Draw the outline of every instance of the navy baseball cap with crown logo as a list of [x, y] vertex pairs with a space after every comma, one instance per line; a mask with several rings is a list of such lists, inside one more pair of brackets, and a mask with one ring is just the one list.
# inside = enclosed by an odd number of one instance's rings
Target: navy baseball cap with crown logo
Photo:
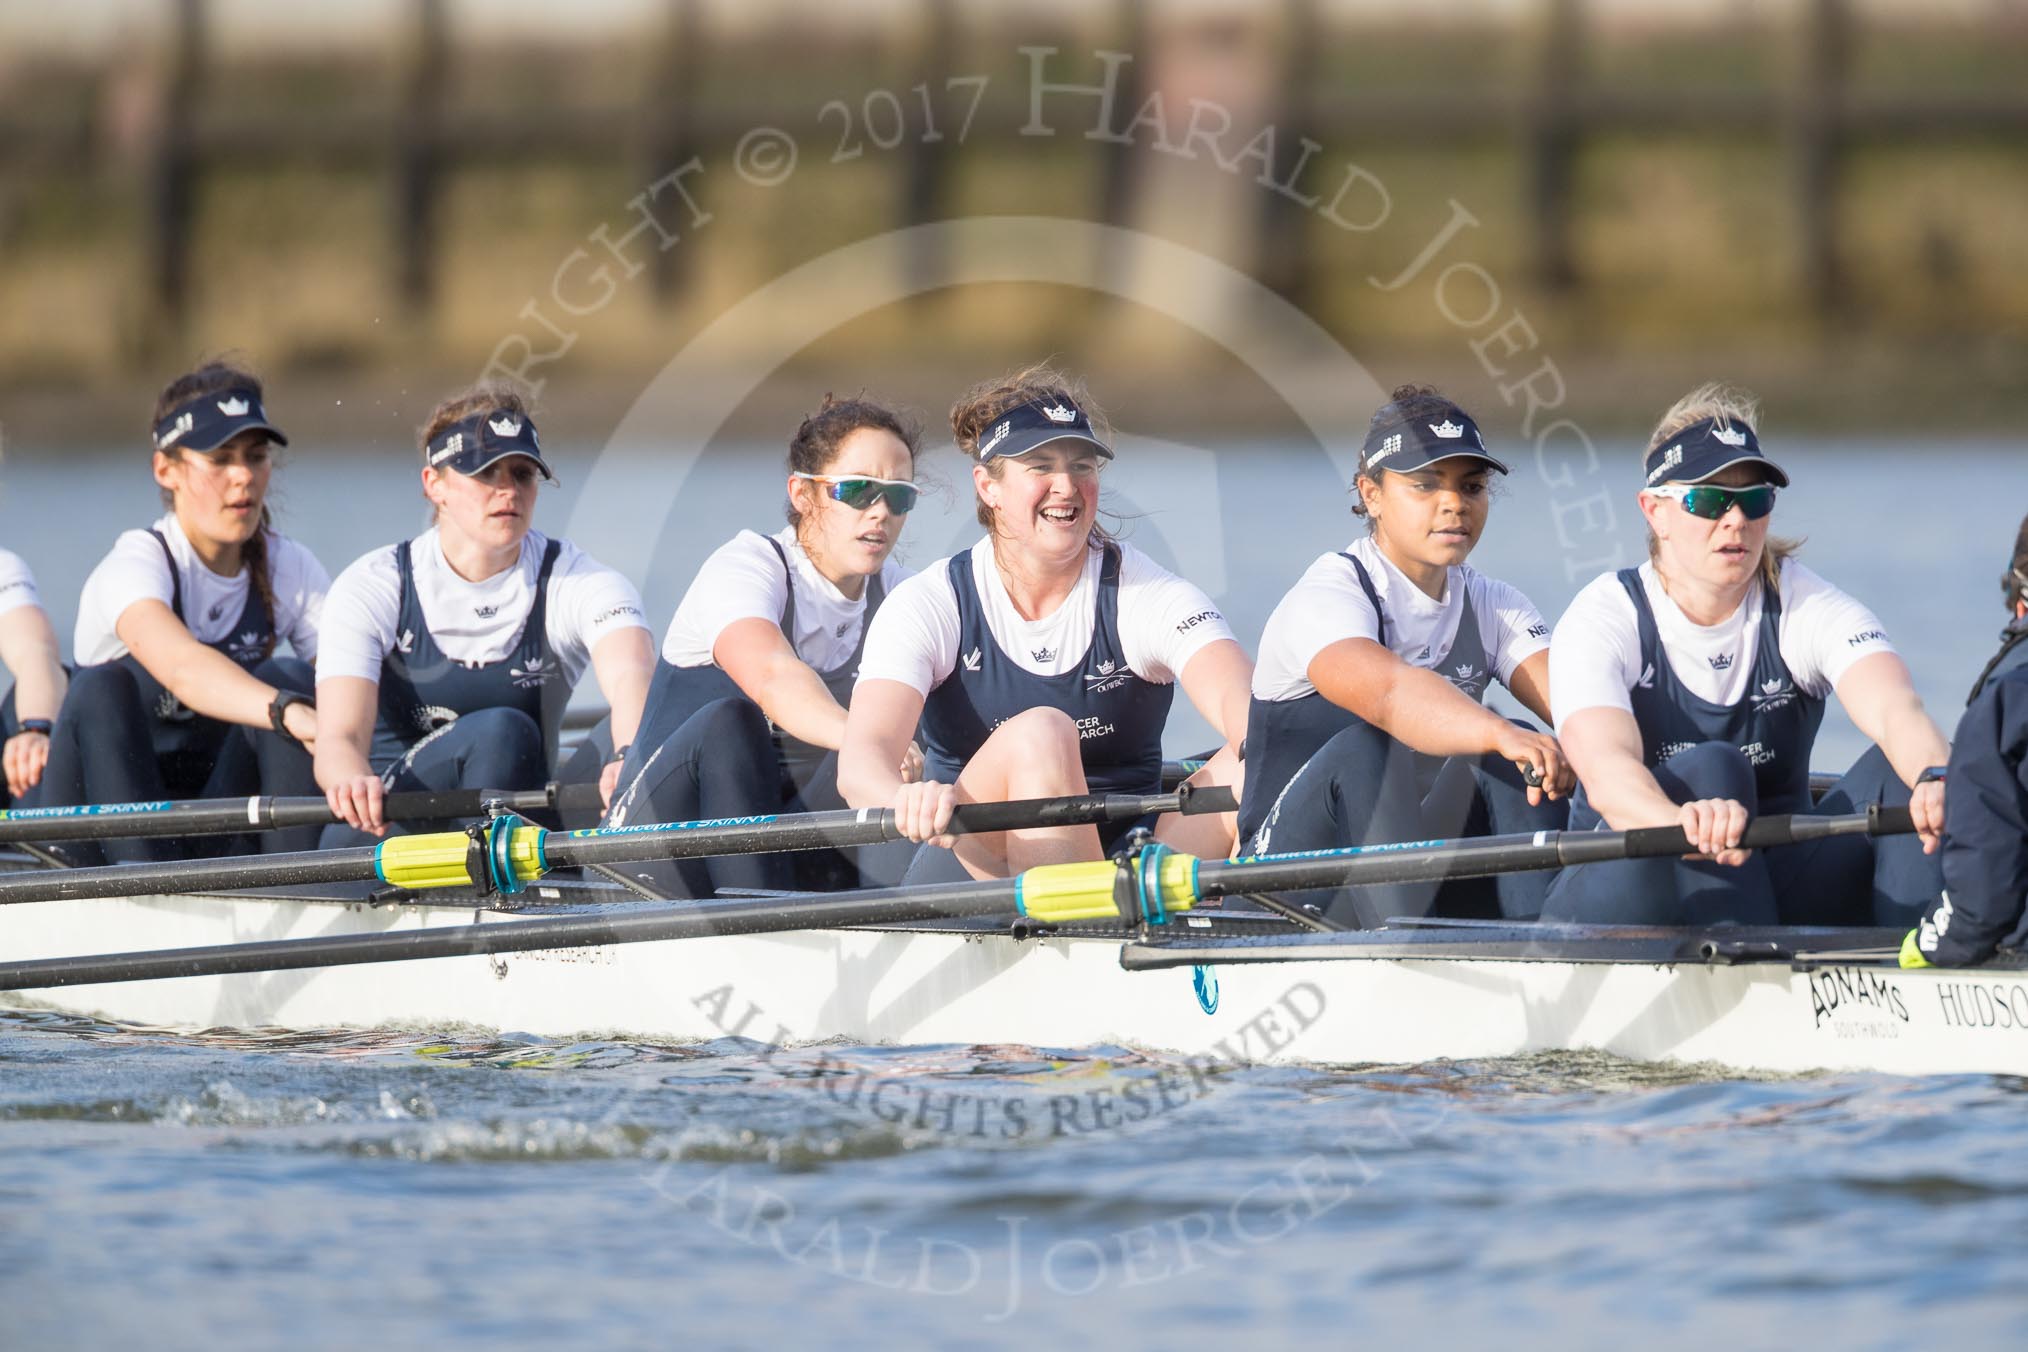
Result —
[[510, 455], [522, 455], [531, 459], [545, 478], [555, 481], [542, 455], [534, 423], [523, 414], [500, 409], [475, 414], [443, 428], [425, 447], [425, 461], [431, 468], [455, 470], [466, 475], [475, 475], [493, 463]]
[[995, 458], [1015, 457], [1059, 441], [1081, 442], [1095, 448], [1104, 458], [1113, 459], [1113, 450], [1097, 437], [1087, 412], [1067, 400], [1045, 399], [1024, 404], [1008, 410], [980, 435], [977, 456], [979, 464]]
[[1407, 471], [1422, 468], [1445, 458], [1468, 457], [1480, 460], [1504, 475], [1509, 467], [1488, 452], [1478, 424], [1459, 407], [1446, 401], [1431, 411], [1403, 417], [1398, 404], [1386, 405], [1376, 416], [1363, 445], [1360, 460], [1361, 471], [1382, 470]]
[[267, 419], [259, 394], [248, 388], [236, 388], [197, 395], [178, 405], [156, 423], [152, 432], [156, 451], [187, 450], [203, 453], [214, 451], [247, 430], [263, 430], [275, 444], [287, 446], [287, 437]]
[[1690, 424], [1651, 451], [1645, 461], [1644, 487], [1653, 488], [1666, 482], [1699, 483], [1736, 464], [1751, 464], [1759, 467], [1767, 481], [1785, 489], [1791, 483], [1785, 472], [1762, 452], [1755, 430], [1743, 422], [1706, 418]]

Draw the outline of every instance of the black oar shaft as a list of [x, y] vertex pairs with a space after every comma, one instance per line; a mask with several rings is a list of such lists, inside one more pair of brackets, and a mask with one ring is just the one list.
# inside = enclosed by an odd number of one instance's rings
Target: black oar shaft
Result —
[[[1679, 856], [1693, 851], [1682, 829], [1674, 826], [1614, 832], [1561, 831], [1473, 838], [1302, 855], [1274, 856], [1201, 864], [1198, 885], [1202, 896], [1449, 880], [1629, 859]], [[1778, 815], [1750, 820], [1740, 842], [1743, 848], [1755, 849], [1808, 842], [1833, 836], [1906, 833], [1914, 828], [1907, 808], [1874, 808], [1865, 813], [1838, 816]]]
[[[635, 837], [620, 831], [589, 834], [551, 834], [545, 845], [552, 867], [606, 865], [650, 858], [687, 858], [714, 855], [852, 847], [899, 840], [893, 809], [850, 809], [750, 821], [650, 829]], [[1220, 788], [1159, 795], [1100, 794], [1002, 803], [960, 804], [951, 822], [952, 834], [976, 834], [1021, 829], [1126, 822], [1156, 813], [1177, 811], [1212, 812], [1232, 810], [1230, 790]], [[672, 850], [644, 854], [642, 836], [667, 834]]]
[[[202, 836], [334, 824], [338, 819], [321, 797], [253, 797], [241, 799], [191, 800], [161, 803], [105, 804], [73, 808], [17, 809], [0, 816], [0, 844], [23, 842], [40, 843], [159, 836]], [[481, 816], [492, 802], [518, 814], [562, 808], [600, 811], [597, 785], [551, 785], [541, 789], [514, 791], [476, 789], [395, 792], [386, 796], [382, 815], [390, 822], [440, 821]]]
[[[862, 809], [732, 821], [620, 828], [580, 833], [549, 833], [544, 850], [550, 868], [874, 844], [899, 838], [892, 809]], [[0, 904], [131, 896], [173, 891], [209, 891], [381, 879], [375, 846], [29, 873], [0, 877]], [[957, 834], [1128, 820], [1163, 811], [1216, 812], [1233, 810], [1231, 791], [1223, 787], [1156, 795], [1097, 795], [960, 806], [950, 828]]]
[[0, 991], [263, 972], [536, 950], [968, 917], [1011, 910], [1013, 883], [995, 880], [811, 898], [653, 904], [595, 914], [429, 928], [385, 934], [360, 934], [156, 951], [32, 960], [0, 964]]

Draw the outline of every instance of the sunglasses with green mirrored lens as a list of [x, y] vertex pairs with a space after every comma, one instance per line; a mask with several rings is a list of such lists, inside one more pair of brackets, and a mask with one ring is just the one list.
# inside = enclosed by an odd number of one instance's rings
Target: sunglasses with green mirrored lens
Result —
[[792, 476], [824, 485], [828, 496], [856, 510], [869, 510], [883, 495], [895, 515], [906, 515], [918, 502], [920, 491], [916, 485], [907, 481], [890, 480], [867, 476], [842, 477], [796, 472]]
[[1647, 490], [1651, 495], [1678, 500], [1685, 511], [1697, 517], [1714, 521], [1722, 519], [1736, 504], [1748, 520], [1758, 520], [1767, 516], [1773, 509], [1777, 489], [1771, 484], [1759, 484], [1744, 488], [1728, 488], [1706, 485], [1671, 484]]

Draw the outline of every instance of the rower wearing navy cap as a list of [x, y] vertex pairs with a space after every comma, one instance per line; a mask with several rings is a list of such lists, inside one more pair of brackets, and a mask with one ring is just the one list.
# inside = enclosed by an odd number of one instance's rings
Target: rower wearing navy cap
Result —
[[[157, 398], [152, 440], [153, 472], [169, 510], [149, 529], [125, 531], [90, 575], [81, 594], [72, 652], [78, 665], [54, 728], [47, 767], [28, 801], [38, 806], [262, 794], [314, 794], [310, 755], [319, 727], [310, 674], [328, 575], [308, 549], [271, 529], [267, 495], [273, 469], [272, 448], [288, 441], [265, 412], [262, 383], [248, 370], [216, 360], [171, 381]], [[171, 840], [112, 841], [104, 851], [116, 859], [158, 859], [236, 846], [229, 836], [196, 844]], [[310, 848], [317, 834], [312, 828], [263, 834], [260, 845], [271, 850]], [[66, 847], [75, 858], [94, 856], [98, 847]], [[275, 656], [284, 642], [295, 656]]]
[[[351, 564], [330, 588], [317, 673], [323, 731], [315, 766], [332, 810], [356, 831], [384, 834], [383, 797], [388, 790], [527, 789], [549, 778], [563, 706], [588, 664], [611, 708], [614, 741], [624, 750], [639, 720], [654, 662], [639, 596], [631, 583], [566, 540], [548, 538], [531, 527], [539, 479], [551, 479], [526, 402], [511, 388], [483, 385], [439, 404], [423, 429], [421, 488], [436, 512], [433, 526], [414, 539], [373, 551]], [[617, 756], [600, 777], [608, 797], [620, 772]], [[355, 838], [341, 826], [326, 832], [327, 845]]]
[[[1040, 365], [971, 390], [950, 413], [956, 444], [972, 461], [977, 514], [985, 539], [896, 587], [872, 623], [848, 715], [839, 769], [839, 791], [855, 807], [895, 807], [906, 838], [948, 847], [919, 850], [907, 880], [1005, 876], [1039, 864], [1098, 859], [1126, 829], [1084, 826], [943, 837], [955, 804], [1097, 792], [1155, 793], [1161, 785], [1164, 726], [1177, 683], [1228, 744], [1199, 773], [1198, 782], [1236, 784], [1251, 663], [1216, 608], [1200, 589], [1107, 535], [1096, 523], [1100, 472], [1114, 454], [1082, 383]], [[1159, 839], [1193, 854], [1224, 857], [1233, 839], [1228, 815], [1165, 818], [1153, 827]], [[926, 755], [922, 781], [906, 783], [900, 767], [919, 720]]]
[[[1694, 391], [1664, 415], [1649, 442], [1639, 503], [1650, 532], [1648, 563], [1595, 579], [1577, 594], [1552, 638], [1552, 704], [1559, 736], [1581, 780], [1571, 827], [1624, 829], [1680, 824], [1703, 857], [1590, 864], [1562, 871], [1550, 886], [1545, 919], [1650, 924], [1908, 924], [1938, 893], [1937, 836], [1943, 824], [1945, 740], [1913, 689], [1909, 673], [1873, 612], [1795, 560], [1796, 544], [1770, 537], [1771, 511], [1790, 477], [1762, 452], [1751, 398], [1713, 384]], [[1754, 853], [1736, 848], [1748, 818], [1759, 814], [1862, 811], [1872, 804], [1910, 805], [1921, 837], [1843, 837]], [[1813, 809], [1809, 782], [1811, 752], [1828, 697], [1835, 692], [1857, 728], [1876, 743]]]
[[[788, 526], [768, 537], [745, 529], [710, 555], [691, 582], [668, 629], [641, 728], [634, 739], [607, 824], [678, 821], [838, 809], [837, 757], [869, 620], [909, 572], [891, 557], [919, 493], [913, 477], [920, 432], [913, 420], [869, 398], [827, 399], [790, 438], [786, 485]], [[859, 874], [894, 852], [868, 847], [850, 852], [821, 850], [628, 864], [628, 872], [666, 896], [708, 896], [722, 888], [849, 887], [895, 877]], [[910, 742], [899, 769], [907, 779], [920, 772], [921, 752]]]
[[[1573, 780], [1555, 738], [1486, 709], [1481, 700], [1494, 679], [1548, 723], [1548, 627], [1526, 595], [1466, 564], [1487, 523], [1493, 474], [1509, 472], [1487, 449], [1476, 422], [1432, 387], [1406, 385], [1371, 418], [1356, 477], [1354, 514], [1368, 519], [1368, 536], [1318, 559], [1278, 604], [1263, 633], [1247, 732], [1246, 791], [1240, 815], [1241, 847], [1256, 855], [1388, 842], [1561, 828]], [[1496, 879], [1347, 889], [1317, 898], [1342, 923], [1372, 927], [1395, 915], [1447, 914], [1532, 919], [1540, 912], [1544, 879], [1521, 872]]]

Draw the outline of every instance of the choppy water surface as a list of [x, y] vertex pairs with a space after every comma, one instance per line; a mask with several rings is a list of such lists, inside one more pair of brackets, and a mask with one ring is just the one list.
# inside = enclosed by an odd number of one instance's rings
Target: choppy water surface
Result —
[[1888, 1347], [1948, 1334], [1953, 1346], [2019, 1346], [2028, 1334], [2028, 1181], [2023, 1082], [1989, 1077], [1759, 1077], [1574, 1054], [1406, 1067], [1203, 1070], [1125, 1049], [654, 1046], [617, 1040], [568, 1043], [465, 1030], [170, 1033], [15, 1011], [0, 1015], [0, 1346], [405, 1347], [883, 1345], [934, 1335], [941, 1344], [1224, 1344], [1272, 1333], [1333, 1345], [1467, 1333], [1512, 1346], [1590, 1346], [1638, 1332], [1644, 1345]]

